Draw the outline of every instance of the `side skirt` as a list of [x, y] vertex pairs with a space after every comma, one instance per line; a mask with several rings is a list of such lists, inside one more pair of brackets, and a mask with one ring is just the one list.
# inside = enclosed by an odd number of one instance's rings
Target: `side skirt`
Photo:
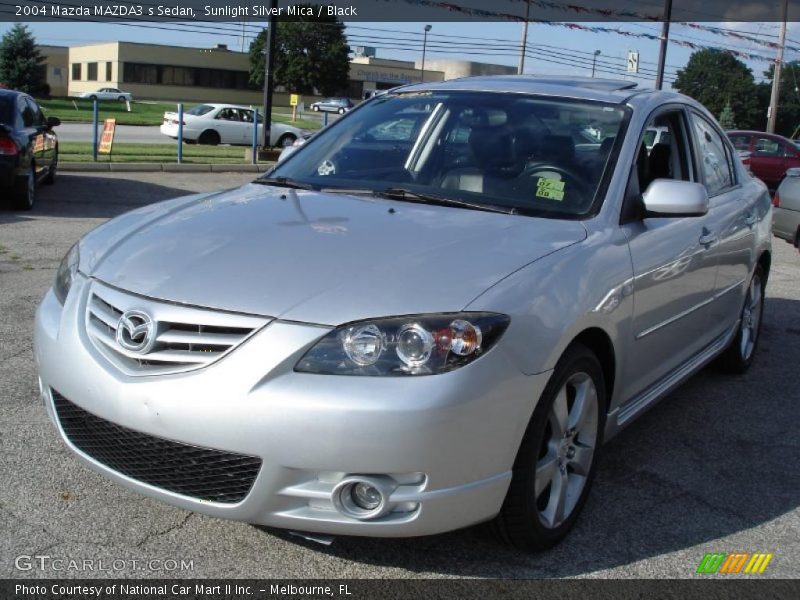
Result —
[[673, 390], [710, 362], [727, 348], [735, 336], [740, 324], [738, 319], [733, 327], [691, 358], [644, 391], [610, 413], [607, 418], [604, 439], [608, 440], [612, 438]]

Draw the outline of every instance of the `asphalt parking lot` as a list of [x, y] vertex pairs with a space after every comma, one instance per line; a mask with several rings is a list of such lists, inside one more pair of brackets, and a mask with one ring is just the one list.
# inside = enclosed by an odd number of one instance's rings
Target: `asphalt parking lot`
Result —
[[[607, 445], [592, 493], [575, 530], [562, 545], [545, 554], [525, 555], [496, 544], [480, 527], [428, 538], [397, 540], [339, 538], [326, 547], [284, 534], [186, 512], [136, 495], [83, 468], [65, 448], [46, 417], [39, 400], [31, 344], [35, 307], [51, 282], [61, 257], [78, 237], [106, 219], [138, 206], [195, 191], [233, 187], [249, 180], [253, 175], [197, 173], [70, 174], [61, 174], [55, 186], [42, 188], [34, 212], [21, 213], [0, 209], [0, 532], [0, 578], [35, 577], [434, 577], [615, 577], [672, 578], [692, 577], [706, 552], [769, 552], [775, 555], [762, 577], [800, 577], [800, 315], [800, 254], [783, 241], [774, 239], [774, 259], [767, 294], [763, 335], [756, 362], [748, 374], [731, 378], [707, 368]], [[52, 559], [94, 560], [93, 570], [54, 570]], [[192, 570], [166, 572], [147, 560], [191, 562]], [[29, 562], [18, 556], [51, 556], [44, 570]]]

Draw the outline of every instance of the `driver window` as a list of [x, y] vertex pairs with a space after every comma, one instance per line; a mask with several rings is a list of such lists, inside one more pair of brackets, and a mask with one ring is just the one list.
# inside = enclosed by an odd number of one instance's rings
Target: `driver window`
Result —
[[658, 114], [647, 125], [641, 135], [638, 153], [632, 169], [622, 215], [622, 222], [633, 220], [640, 216], [641, 198], [652, 181], [659, 179], [670, 179], [691, 181], [690, 158], [685, 134], [683, 113], [679, 110]]

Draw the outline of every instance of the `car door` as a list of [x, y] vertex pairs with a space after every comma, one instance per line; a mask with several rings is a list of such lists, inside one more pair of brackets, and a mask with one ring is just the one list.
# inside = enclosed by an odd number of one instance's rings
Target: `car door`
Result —
[[44, 148], [45, 138], [42, 127], [38, 122], [34, 103], [26, 96], [18, 96], [18, 109], [21, 115], [22, 127], [21, 131], [23, 140], [27, 146], [23, 149], [25, 167], [33, 161], [36, 171], [37, 178], [40, 176], [44, 167]]
[[738, 181], [734, 163], [734, 150], [720, 129], [711, 121], [695, 110], [690, 115], [694, 136], [695, 148], [701, 179], [706, 187], [709, 198], [709, 216], [713, 219], [709, 228], [717, 239], [709, 247], [710, 254], [716, 258], [718, 266], [708, 331], [715, 337], [722, 335], [733, 327], [739, 317], [744, 289], [749, 278], [751, 266], [754, 262], [754, 228], [757, 221], [756, 208], [757, 195], [749, 194], [748, 190]]
[[717, 267], [717, 258], [710, 251], [713, 239], [714, 219], [711, 215], [691, 217], [649, 218], [641, 212], [641, 196], [653, 179], [699, 180], [692, 153], [691, 130], [685, 109], [679, 105], [672, 105], [654, 114], [647, 127], [665, 127], [669, 133], [669, 144], [657, 144], [648, 152], [644, 142], [646, 127], [641, 131], [638, 156], [632, 169], [620, 225], [627, 238], [632, 262], [634, 306], [632, 336], [624, 364], [623, 397], [634, 397], [699, 352], [710, 340], [707, 330]]
[[34, 154], [36, 162], [37, 171], [37, 175], [42, 176], [47, 172], [54, 158], [55, 148], [55, 134], [47, 128], [45, 117], [41, 109], [35, 101], [31, 97], [26, 97], [26, 101], [33, 112], [33, 122], [36, 130], [34, 146]]
[[214, 128], [219, 133], [221, 143], [230, 144], [241, 144], [243, 137], [243, 129], [242, 124], [239, 119], [238, 110], [228, 107], [219, 110], [214, 118]]

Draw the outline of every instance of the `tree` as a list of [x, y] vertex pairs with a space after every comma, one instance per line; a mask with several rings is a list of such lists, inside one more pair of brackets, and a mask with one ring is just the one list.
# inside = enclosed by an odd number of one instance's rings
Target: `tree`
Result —
[[[276, 28], [274, 74], [276, 84], [285, 86], [291, 93], [310, 94], [318, 92], [324, 95], [333, 95], [341, 93], [347, 88], [349, 73], [348, 48], [344, 32], [344, 25], [333, 16], [322, 15], [319, 19], [315, 17], [298, 17], [292, 21], [280, 21]], [[257, 87], [264, 87], [264, 72], [266, 31], [262, 31], [250, 45], [250, 82]]]
[[736, 129], [735, 117], [729, 101], [728, 101], [719, 117], [719, 124], [723, 129], [728, 130]]
[[[800, 61], [792, 61], [783, 65], [781, 72], [781, 84], [779, 96], [775, 133], [786, 136], [791, 137], [800, 124], [800, 90], [798, 86], [800, 79]], [[772, 65], [763, 73], [769, 82], [762, 84], [761, 96], [765, 115], [770, 102], [772, 82], [774, 78], [774, 65]]]
[[0, 40], [0, 81], [8, 87], [32, 94], [39, 93], [45, 89], [45, 79], [44, 60], [37, 47], [33, 36], [26, 26], [16, 23]]
[[766, 115], [759, 106], [759, 88], [756, 84], [752, 72], [744, 63], [725, 51], [712, 49], [706, 49], [693, 52], [686, 66], [678, 71], [673, 87], [682, 93], [692, 97], [701, 103], [713, 114], [720, 114], [723, 110], [726, 102], [730, 102], [731, 109], [736, 116], [740, 127], [756, 129], [763, 129], [766, 123]]

